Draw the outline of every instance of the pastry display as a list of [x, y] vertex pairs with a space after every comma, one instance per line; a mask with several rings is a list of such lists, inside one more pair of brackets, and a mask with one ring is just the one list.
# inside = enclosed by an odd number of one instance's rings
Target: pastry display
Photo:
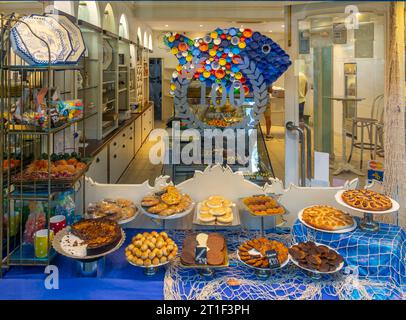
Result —
[[107, 218], [114, 221], [120, 222], [134, 217], [137, 210], [134, 203], [130, 200], [119, 198], [114, 200], [112, 199], [104, 199], [95, 203], [89, 203], [87, 210], [87, 215], [93, 218]]
[[83, 172], [87, 168], [88, 164], [82, 161], [77, 153], [70, 154], [66, 153], [61, 155], [52, 154], [49, 162], [47, 154], [43, 154], [39, 160], [35, 160], [28, 165], [22, 172], [15, 175], [14, 180], [40, 180], [49, 179], [49, 175], [52, 180], [72, 178]]
[[303, 210], [302, 219], [305, 223], [318, 229], [333, 231], [339, 230], [346, 229], [353, 226], [354, 222], [353, 218], [349, 214], [330, 206], [324, 205], [316, 205]]
[[181, 213], [189, 209], [192, 204], [192, 201], [189, 195], [185, 194], [181, 194], [177, 188], [173, 186], [169, 186], [164, 188], [161, 192], [158, 192], [152, 195], [145, 196], [141, 201], [141, 205], [148, 213], [155, 214], [162, 217], [167, 217], [179, 213]]
[[70, 232], [64, 235], [61, 240], [60, 244], [63, 251], [70, 254], [79, 257], [92, 256], [105, 253], [116, 247], [122, 238], [122, 231], [119, 225], [114, 221], [107, 219], [101, 218], [99, 219], [83, 219], [73, 224], [70, 229]]
[[133, 237], [130, 245], [125, 250], [126, 259], [131, 263], [139, 266], [150, 267], [161, 265], [173, 260], [178, 252], [178, 248], [174, 241], [163, 231], [159, 233], [155, 231], [140, 233]]
[[231, 225], [234, 219], [234, 215], [233, 211], [231, 207], [235, 204], [230, 200], [222, 196], [214, 195], [199, 204], [198, 209], [197, 216], [199, 223], [203, 224], [212, 225]]
[[320, 272], [333, 272], [337, 270], [344, 261], [341, 255], [335, 251], [324, 245], [318, 245], [311, 241], [296, 244], [289, 248], [289, 253], [294, 260], [299, 266], [303, 268]]
[[276, 252], [279, 263], [281, 265], [287, 261], [288, 257], [288, 248], [282, 243], [278, 241], [268, 239], [263, 237], [251, 240], [248, 240], [238, 247], [238, 255], [241, 260], [245, 263], [253, 267], [266, 269], [269, 268], [269, 261], [266, 255], [267, 251], [273, 250]]
[[261, 195], [253, 196], [247, 197], [242, 200], [244, 204], [250, 213], [254, 215], [259, 216], [276, 215], [285, 214], [285, 209], [273, 198], [269, 196]]
[[220, 119], [211, 119], [206, 121], [207, 125], [215, 127], [227, 127], [232, 125], [224, 120]]
[[184, 240], [183, 243], [181, 258], [182, 265], [191, 266], [203, 265], [196, 262], [196, 247], [206, 248], [206, 258], [208, 266], [220, 266], [224, 264], [226, 259], [226, 243], [224, 238], [221, 234], [217, 233], [197, 233], [188, 235]]
[[352, 207], [368, 211], [383, 211], [388, 210], [392, 208], [392, 202], [390, 198], [386, 196], [371, 190], [363, 189], [357, 189], [355, 190], [347, 190], [342, 193], [342, 200], [347, 204]]

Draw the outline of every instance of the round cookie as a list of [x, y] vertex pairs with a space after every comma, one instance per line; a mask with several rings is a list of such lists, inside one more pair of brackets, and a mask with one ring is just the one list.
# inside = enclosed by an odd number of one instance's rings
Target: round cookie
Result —
[[222, 251], [214, 252], [211, 250], [210, 249], [207, 253], [207, 261], [209, 265], [219, 265], [223, 264], [224, 260], [224, 254]]

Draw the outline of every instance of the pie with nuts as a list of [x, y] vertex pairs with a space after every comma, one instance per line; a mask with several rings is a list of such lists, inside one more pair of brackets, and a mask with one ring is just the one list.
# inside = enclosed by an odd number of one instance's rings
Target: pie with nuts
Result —
[[392, 208], [392, 202], [390, 198], [386, 196], [371, 190], [363, 189], [357, 189], [355, 190], [348, 190], [342, 193], [342, 200], [347, 204], [355, 208], [370, 211], [383, 211], [388, 210]]
[[349, 214], [330, 206], [324, 205], [317, 205], [304, 209], [302, 216], [302, 220], [307, 224], [315, 228], [325, 230], [332, 231], [336, 231], [348, 228], [354, 225], [354, 220]]

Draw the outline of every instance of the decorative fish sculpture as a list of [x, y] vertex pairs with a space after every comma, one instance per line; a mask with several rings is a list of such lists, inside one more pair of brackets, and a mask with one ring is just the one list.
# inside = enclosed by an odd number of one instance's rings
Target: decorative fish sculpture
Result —
[[246, 95], [252, 90], [252, 85], [242, 69], [243, 61], [255, 62], [258, 73], [262, 75], [267, 85], [270, 85], [278, 79], [287, 69], [291, 64], [288, 54], [275, 42], [270, 38], [258, 32], [254, 32], [250, 29], [238, 28], [232, 28], [224, 29], [219, 28], [209, 33], [204, 37], [193, 40], [181, 34], [175, 33], [167, 33], [164, 37], [164, 42], [170, 49], [171, 53], [177, 57], [179, 64], [173, 74], [171, 88], [172, 93], [176, 88], [175, 82], [177, 77], [181, 75], [184, 70], [188, 71], [193, 70], [194, 74], [193, 77], [203, 82], [210, 86], [214, 83], [223, 83], [228, 91], [235, 81], [239, 81], [242, 85]]

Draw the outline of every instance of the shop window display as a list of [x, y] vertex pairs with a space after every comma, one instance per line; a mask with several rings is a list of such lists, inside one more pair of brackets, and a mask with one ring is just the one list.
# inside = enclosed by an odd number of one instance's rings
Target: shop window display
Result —
[[[395, 119], [397, 127], [405, 128], [404, 105], [399, 106], [404, 120], [388, 113], [398, 92], [405, 92], [397, 80], [387, 85], [385, 78], [404, 80], [404, 52], [384, 50], [404, 44], [404, 31], [392, 27], [404, 18], [404, 3], [357, 3], [353, 5], [330, 2], [304, 4], [258, 4], [264, 12], [247, 3], [236, 2], [242, 11], [230, 12], [223, 3], [178, 8], [170, 3], [161, 4], [81, 1], [71, 6], [66, 3], [27, 15], [17, 3], [1, 15], [0, 89], [1, 125], [1, 212], [0, 297], [7, 299], [130, 299], [216, 300], [383, 299], [404, 299], [406, 265], [403, 186], [397, 176], [406, 153], [398, 150], [399, 162], [393, 168], [386, 154], [393, 154], [393, 146], [388, 146], [388, 119]], [[149, 58], [162, 67], [159, 117], [151, 100]], [[37, 279], [50, 267], [58, 269], [58, 292], [49, 289]], [[263, 116], [274, 118], [281, 118], [265, 129]], [[195, 19], [184, 20], [187, 10], [195, 10]], [[214, 11], [227, 13], [227, 18], [218, 18]], [[79, 285], [85, 277], [87, 286]]]

